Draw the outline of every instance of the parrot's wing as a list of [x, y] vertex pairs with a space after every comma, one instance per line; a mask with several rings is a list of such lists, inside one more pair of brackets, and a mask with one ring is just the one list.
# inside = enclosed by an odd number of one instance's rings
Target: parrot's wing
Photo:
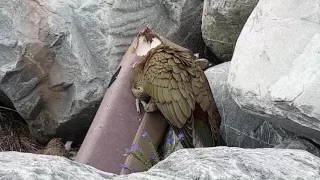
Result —
[[157, 48], [151, 51], [146, 57], [147, 58], [144, 70], [144, 75], [143, 88], [156, 102], [159, 109], [172, 126], [176, 126], [173, 128], [176, 132], [178, 131], [183, 133], [189, 147], [192, 147], [193, 137], [193, 111], [195, 108], [195, 99], [192, 90], [191, 77], [189, 71], [196, 66], [196, 62], [192, 59], [190, 54], [164, 46], [164, 47]]
[[[213, 136], [216, 145], [220, 143], [220, 136], [219, 129], [221, 122], [220, 115], [217, 108], [207, 79], [203, 71], [202, 71], [200, 67], [194, 69], [194, 78], [192, 78], [192, 87], [194, 94], [196, 102], [196, 110], [194, 111], [195, 121], [195, 125], [199, 136], [202, 136], [202, 142], [207, 144], [205, 146], [213, 146], [212, 138], [205, 137], [211, 134], [207, 132], [211, 130], [207, 128], [211, 128], [212, 136]], [[210, 125], [210, 127], [207, 126]]]

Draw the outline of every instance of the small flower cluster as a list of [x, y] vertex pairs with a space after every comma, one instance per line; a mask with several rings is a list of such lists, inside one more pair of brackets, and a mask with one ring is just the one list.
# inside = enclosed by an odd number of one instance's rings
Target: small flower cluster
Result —
[[135, 172], [134, 169], [131, 169], [128, 167], [123, 163], [122, 164], [121, 162], [120, 167], [127, 170], [131, 173], [134, 173]]
[[[130, 147], [129, 148], [125, 148], [125, 153], [124, 155], [126, 156], [131, 154], [132, 155], [139, 161], [148, 169], [149, 169], [153, 166], [159, 162], [160, 162], [160, 158], [158, 152], [157, 153], [157, 148], [152, 141], [149, 136], [147, 132], [143, 132], [141, 135], [146, 141], [151, 153], [148, 159], [144, 155], [144, 154], [140, 148], [138, 148], [138, 146], [134, 144]], [[169, 143], [169, 147], [167, 150], [167, 155], [171, 154], [180, 141], [181, 140], [185, 137], [184, 136], [181, 132], [179, 135], [178, 133], [178, 141], [177, 141], [173, 143], [174, 139], [172, 138], [168, 138], [167, 140], [168, 145]], [[120, 167], [129, 171], [130, 173], [134, 173], [135, 172], [134, 169], [131, 169], [128, 167], [123, 163], [122, 164], [121, 162]], [[165, 159], [167, 157], [166, 155]]]
[[[173, 142], [173, 138], [167, 138], [167, 143], [172, 144]], [[184, 136], [181, 132], [180, 134], [179, 132], [178, 137], [179, 140], [184, 138]]]
[[164, 154], [166, 154], [165, 158], [172, 153], [178, 144], [184, 137], [185, 136], [181, 133], [179, 133], [178, 136], [178, 141], [174, 142], [173, 143], [174, 139], [172, 138], [167, 138], [167, 143], [169, 144], [169, 148], [165, 151], [168, 151]]

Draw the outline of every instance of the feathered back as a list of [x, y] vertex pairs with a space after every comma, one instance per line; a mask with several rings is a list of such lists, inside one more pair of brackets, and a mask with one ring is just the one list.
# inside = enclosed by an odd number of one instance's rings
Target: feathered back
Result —
[[[143, 67], [143, 88], [146, 93], [154, 99], [159, 109], [172, 126], [176, 127], [176, 131], [183, 131], [188, 145], [192, 144], [192, 140], [194, 136], [193, 130], [197, 128], [201, 129], [205, 128], [205, 134], [211, 135], [211, 140], [207, 140], [208, 144], [214, 144], [212, 138], [216, 143], [219, 138], [220, 116], [214, 101], [208, 81], [204, 73], [196, 61], [196, 59], [190, 52], [180, 50], [164, 45], [159, 45], [148, 53], [142, 63]], [[203, 137], [203, 139], [208, 139], [208, 137]], [[197, 111], [195, 107], [199, 107]]]

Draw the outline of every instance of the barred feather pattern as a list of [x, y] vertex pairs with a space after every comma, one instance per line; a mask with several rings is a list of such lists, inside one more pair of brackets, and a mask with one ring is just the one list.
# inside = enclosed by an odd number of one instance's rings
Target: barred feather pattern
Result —
[[160, 45], [150, 51], [139, 65], [142, 72], [140, 71], [143, 92], [148, 94], [156, 103], [159, 109], [177, 134], [181, 132], [184, 134], [185, 138], [182, 145], [187, 148], [194, 147], [193, 139], [196, 132], [205, 147], [218, 145], [220, 137], [219, 130], [221, 122], [221, 119], [217, 108], [207, 79], [203, 71], [197, 63], [195, 57], [189, 52], [180, 50], [164, 45]]

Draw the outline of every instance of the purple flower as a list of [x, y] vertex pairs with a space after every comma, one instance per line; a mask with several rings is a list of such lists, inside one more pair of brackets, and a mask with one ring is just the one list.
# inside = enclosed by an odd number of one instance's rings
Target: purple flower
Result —
[[184, 138], [184, 136], [181, 132], [180, 134], [179, 132], [178, 137], [180, 139]]
[[154, 154], [150, 154], [150, 158], [153, 159], [155, 159], [155, 155]]
[[170, 145], [173, 141], [173, 139], [172, 138], [168, 138], [167, 141]]
[[147, 136], [147, 132], [143, 132], [145, 133], [142, 133], [142, 137], [146, 137]]
[[138, 146], [134, 144], [131, 146], [131, 149], [136, 150], [138, 149]]
[[134, 169], [130, 169], [130, 173], [134, 173], [136, 171]]
[[123, 163], [121, 163], [120, 166], [121, 168], [125, 168], [127, 166]]
[[128, 153], [132, 150], [129, 148], [125, 148], [125, 152]]

